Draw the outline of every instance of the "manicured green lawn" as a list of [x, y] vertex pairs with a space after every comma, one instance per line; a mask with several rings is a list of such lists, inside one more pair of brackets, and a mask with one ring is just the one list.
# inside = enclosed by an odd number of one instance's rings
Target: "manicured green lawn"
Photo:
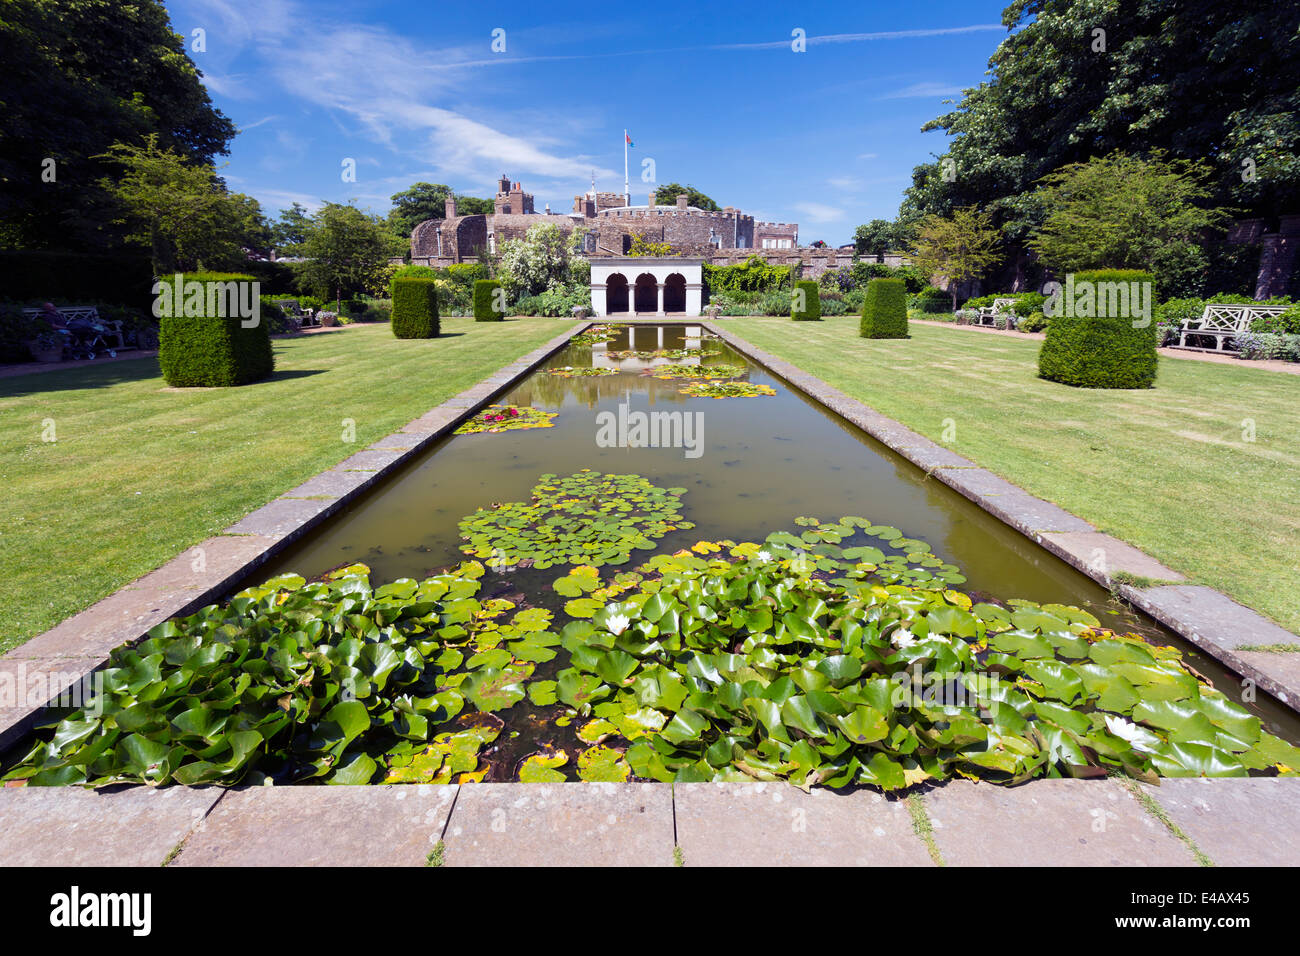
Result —
[[1294, 631], [1300, 631], [1300, 377], [1251, 367], [1162, 358], [1154, 389], [1117, 391], [1076, 389], [1036, 378], [1038, 342], [961, 328], [912, 325], [909, 340], [859, 339], [855, 316], [798, 324], [780, 318], [728, 318], [724, 325], [754, 344], [793, 363], [935, 441], [942, 441], [947, 418], [956, 425], [951, 449], [1149, 553], [1193, 580], [1219, 589]]
[[[277, 371], [270, 381], [229, 389], [168, 390], [154, 358], [0, 378], [0, 652], [12, 648], [86, 607], [319, 472], [335, 464], [570, 327], [557, 319], [524, 318], [496, 324], [448, 317], [440, 339], [396, 341], [385, 324], [275, 341]], [[345, 418], [355, 421], [355, 443], [343, 442]], [[51, 421], [57, 442], [41, 440]]]

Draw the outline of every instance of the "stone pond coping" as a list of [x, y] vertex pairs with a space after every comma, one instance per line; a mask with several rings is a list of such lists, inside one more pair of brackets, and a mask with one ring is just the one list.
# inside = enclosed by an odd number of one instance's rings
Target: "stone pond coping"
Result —
[[[187, 841], [197, 827], [218, 826], [226, 818], [290, 807], [289, 815], [328, 813], [350, 823], [352, 805], [331, 800], [413, 802], [386, 812], [390, 835], [402, 831], [420, 813], [427, 828], [469, 795], [453, 822], [470, 821], [446, 836], [465, 845], [463, 861], [493, 862], [504, 844], [480, 832], [475, 820], [485, 817], [496, 821], [527, 810], [535, 840], [558, 863], [572, 850], [552, 835], [580, 823], [622, 851], [627, 839], [637, 842], [639, 863], [656, 843], [639, 830], [668, 806], [682, 852], [746, 851], [763, 858], [749, 824], [735, 822], [735, 838], [716, 842], [712, 823], [692, 832], [694, 806], [706, 822], [724, 812], [708, 802], [723, 800], [711, 785], [555, 785], [554, 796], [546, 785], [504, 783], [455, 787], [259, 788], [255, 791], [208, 788], [112, 788], [121, 792], [96, 793], [73, 788], [0, 790], [0, 862], [25, 859], [21, 833], [41, 832], [48, 848], [80, 825], [128, 828], [119, 842], [121, 860], [145, 861], [164, 842], [167, 855], [184, 839], [192, 861], [205, 852], [214, 863], [259, 853], [256, 840], [236, 838], [220, 845]], [[581, 320], [550, 341], [394, 432], [241, 519], [229, 528], [0, 658], [0, 681], [45, 680], [43, 702], [80, 681], [105, 662], [112, 648], [138, 640], [154, 625], [220, 600], [233, 585], [417, 456], [566, 345], [573, 334], [597, 322]], [[1294, 709], [1300, 709], [1300, 655], [1233, 650], [1246, 646], [1300, 644], [1299, 638], [1210, 588], [1176, 583], [1141, 589], [1117, 584], [1097, 567], [1099, 550], [1107, 568], [1171, 582], [1183, 582], [1182, 576], [1054, 505], [1037, 498], [711, 322], [697, 323], [1011, 526], [1108, 587]], [[43, 708], [21, 700], [0, 706], [0, 749], [11, 746], [34, 725]], [[980, 787], [984, 794], [1035, 794], [998, 799], [1035, 802], [1061, 782], [1035, 781], [1033, 790]], [[592, 786], [615, 796], [602, 821], [582, 815]], [[933, 792], [934, 806], [943, 809], [968, 784], [962, 781]], [[149, 837], [127, 834], [135, 818], [167, 822]], [[767, 797], [773, 802], [815, 800], [783, 784]], [[304, 862], [342, 861], [327, 844], [318, 860], [302, 845], [292, 858]], [[105, 850], [89, 843], [65, 850], [70, 862]], [[871, 829], [889, 834], [900, 825], [892, 808]], [[635, 835], [613, 839], [607, 832], [626, 819]], [[880, 795], [864, 792], [846, 799], [881, 802]], [[349, 843], [348, 860], [368, 859]], [[767, 803], [755, 798], [742, 805], [756, 811]], [[854, 851], [874, 860], [876, 851], [863, 846]], [[942, 812], [933, 821], [939, 849]], [[285, 854], [303, 840], [284, 838]], [[765, 790], [736, 791], [735, 801]], [[818, 807], [849, 806], [831, 801]]]
[[0, 790], [0, 866], [422, 866], [441, 855], [442, 866], [600, 866], [751, 866], [1100, 866], [1300, 866], [1300, 780], [1285, 778], [1165, 779], [1158, 788], [1117, 780], [1041, 780], [1013, 788], [958, 780], [899, 800], [865, 790], [803, 792], [785, 783], [605, 783], [163, 788], [13, 788]]

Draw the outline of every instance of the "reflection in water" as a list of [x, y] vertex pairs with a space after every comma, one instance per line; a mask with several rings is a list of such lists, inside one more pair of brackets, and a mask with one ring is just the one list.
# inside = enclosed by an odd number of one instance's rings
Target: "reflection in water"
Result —
[[[606, 351], [718, 347], [718, 354], [681, 361], [743, 366], [746, 380], [775, 387], [774, 397], [717, 400], [680, 395], [678, 382], [656, 380], [642, 369], [599, 378], [562, 378], [540, 370], [496, 401], [558, 412], [554, 428], [450, 437], [257, 576], [292, 571], [313, 577], [343, 563], [370, 564], [376, 584], [403, 576], [417, 577], [460, 561], [458, 519], [492, 503], [524, 499], [541, 473], [570, 474], [582, 469], [642, 475], [661, 487], [685, 486], [684, 516], [698, 525], [693, 530], [673, 532], [659, 542], [662, 550], [673, 551], [705, 539], [760, 540], [772, 531], [794, 529], [793, 518], [804, 515], [828, 519], [857, 514], [929, 542], [938, 556], [959, 566], [969, 581], [962, 588], [999, 599], [1016, 598], [1081, 606], [1115, 629], [1139, 631], [1173, 643], [1182, 643], [1117, 605], [1106, 590], [840, 418], [715, 339], [687, 334], [687, 326], [647, 326], [622, 331], [604, 346], [571, 346], [549, 361], [549, 366], [591, 366]], [[597, 442], [599, 412], [617, 412], [621, 403], [631, 411], [665, 407], [703, 415], [703, 456], [688, 460], [681, 448], [601, 448]], [[548, 584], [564, 570], [513, 572], [509, 584], [528, 593], [554, 596]], [[1192, 664], [1209, 675], [1225, 673], [1213, 661], [1190, 650]], [[1231, 695], [1237, 682], [1220, 679], [1215, 684]]]

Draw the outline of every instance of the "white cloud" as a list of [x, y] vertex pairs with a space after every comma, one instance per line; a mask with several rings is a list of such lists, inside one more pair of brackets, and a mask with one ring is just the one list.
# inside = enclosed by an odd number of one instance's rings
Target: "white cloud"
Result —
[[793, 203], [794, 208], [801, 213], [804, 218], [813, 223], [826, 223], [839, 221], [843, 219], [845, 215], [844, 211], [838, 207], [812, 202]]
[[919, 98], [959, 96], [963, 92], [961, 88], [947, 84], [932, 82], [920, 82], [882, 95], [876, 98], [882, 100], [902, 98]]

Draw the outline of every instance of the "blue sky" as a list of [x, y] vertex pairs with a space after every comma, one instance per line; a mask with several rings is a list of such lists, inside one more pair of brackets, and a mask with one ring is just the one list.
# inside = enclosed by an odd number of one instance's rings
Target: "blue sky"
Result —
[[[630, 156], [633, 202], [646, 202], [641, 161], [653, 158], [657, 183], [689, 182], [719, 202], [769, 221], [800, 222], [800, 241], [848, 242], [857, 223], [894, 216], [914, 165], [943, 150], [943, 133], [920, 133], [920, 125], [944, 111], [943, 102], [982, 80], [990, 54], [1007, 32], [1000, 25], [1001, 1], [792, 5], [788, 2], [618, 4], [381, 2], [377, 0], [170, 0], [173, 27], [194, 45], [193, 30], [203, 29], [206, 51], [191, 50], [215, 102], [240, 128], [223, 173], [234, 189], [256, 196], [271, 215], [293, 202], [349, 201], [384, 214], [392, 194], [418, 181], [445, 183], [468, 195], [490, 196], [501, 172], [535, 194], [537, 210], [570, 211], [573, 197], [589, 188], [592, 168], [600, 190], [621, 191], [623, 179], [622, 129], [627, 126], [635, 144]], [[342, 181], [343, 160], [356, 160], [356, 183]], [[790, 49], [796, 27], [808, 37], [806, 53]], [[505, 52], [492, 52], [493, 30], [504, 30]]]

